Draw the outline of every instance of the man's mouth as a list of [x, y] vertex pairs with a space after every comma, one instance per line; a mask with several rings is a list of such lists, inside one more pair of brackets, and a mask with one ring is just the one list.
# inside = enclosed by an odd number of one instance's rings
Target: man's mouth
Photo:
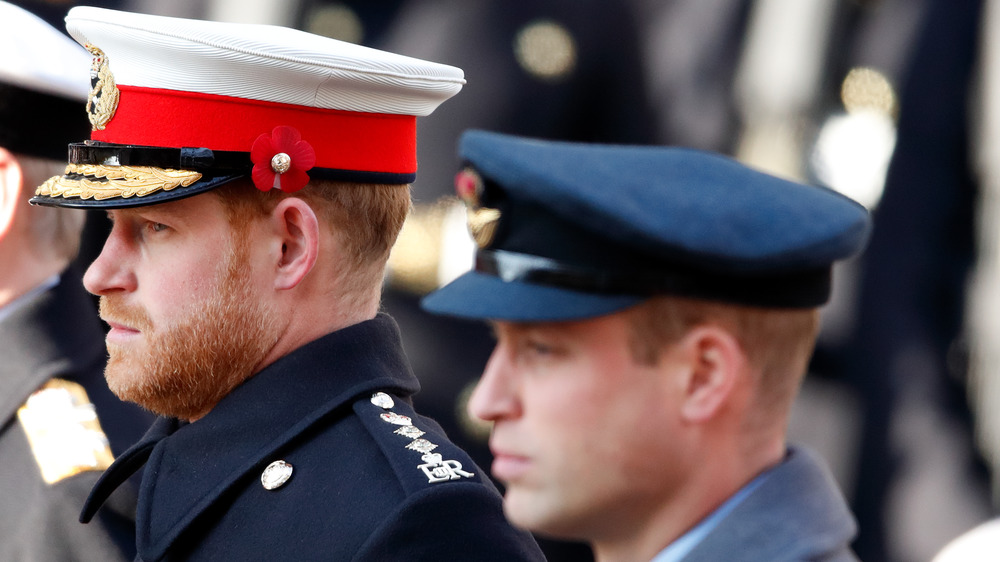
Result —
[[113, 320], [105, 319], [110, 328], [105, 339], [109, 343], [124, 343], [140, 336], [142, 332], [140, 330]]
[[496, 448], [491, 446], [491, 450], [493, 455], [493, 461], [491, 469], [492, 474], [498, 479], [505, 482], [516, 480], [526, 472], [530, 468], [531, 460], [529, 457], [518, 454], [512, 451]]

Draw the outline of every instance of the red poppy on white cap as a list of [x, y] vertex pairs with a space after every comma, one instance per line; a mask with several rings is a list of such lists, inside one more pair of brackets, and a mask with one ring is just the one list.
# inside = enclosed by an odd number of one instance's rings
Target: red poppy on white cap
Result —
[[68, 173], [50, 180], [37, 190], [34, 203], [78, 207], [121, 207], [146, 205], [203, 192], [234, 179], [251, 175], [259, 189], [299, 190], [310, 178], [379, 183], [412, 183], [416, 172], [416, 117], [426, 115], [461, 89], [465, 79], [460, 69], [275, 26], [224, 23], [164, 17], [77, 6], [66, 17], [68, 32], [94, 55], [91, 71], [92, 90], [87, 105], [93, 127], [90, 141], [70, 144]]

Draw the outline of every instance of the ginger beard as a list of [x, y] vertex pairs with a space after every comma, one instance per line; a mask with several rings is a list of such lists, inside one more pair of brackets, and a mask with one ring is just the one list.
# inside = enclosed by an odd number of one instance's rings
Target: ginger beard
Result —
[[234, 231], [232, 245], [216, 276], [216, 288], [205, 302], [192, 304], [184, 318], [165, 328], [156, 329], [145, 310], [126, 306], [114, 296], [100, 297], [100, 314], [102, 318], [133, 327], [142, 332], [142, 345], [123, 346], [108, 344], [109, 360], [104, 371], [108, 386], [119, 399], [135, 403], [157, 414], [191, 420], [201, 417], [238, 385], [250, 377], [277, 340], [274, 317], [252, 292], [248, 264], [249, 247], [245, 237]]

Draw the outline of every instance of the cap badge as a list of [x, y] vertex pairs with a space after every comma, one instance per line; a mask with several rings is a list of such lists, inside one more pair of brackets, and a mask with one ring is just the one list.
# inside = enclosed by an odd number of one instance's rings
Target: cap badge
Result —
[[86, 106], [87, 113], [93, 130], [103, 130], [107, 124], [113, 117], [118, 106], [120, 94], [108, 65], [108, 59], [102, 50], [92, 45], [85, 46], [93, 56], [90, 73], [91, 81], [91, 88]]
[[498, 209], [489, 208], [481, 206], [481, 197], [484, 190], [483, 179], [472, 168], [465, 168], [456, 175], [455, 180], [456, 192], [466, 205], [467, 209], [467, 222], [470, 233], [480, 248], [486, 248], [492, 243], [501, 215]]
[[425, 464], [417, 465], [421, 469], [428, 478], [430, 483], [435, 483], [459, 479], [463, 477], [470, 478], [475, 474], [464, 470], [463, 471], [461, 462], [454, 460], [443, 460], [442, 454], [434, 453], [426, 453], [421, 457]]
[[310, 179], [307, 172], [314, 167], [316, 160], [315, 149], [306, 141], [302, 140], [298, 130], [289, 126], [279, 126], [274, 128], [270, 134], [264, 133], [257, 137], [251, 148], [250, 156], [253, 163], [252, 178], [256, 187], [262, 191], [266, 191], [276, 188], [289, 193], [297, 191], [306, 185]]
[[383, 392], [378, 392], [373, 394], [371, 398], [371, 403], [374, 405], [386, 410], [390, 409], [394, 406], [394, 402], [392, 398], [387, 394]]
[[290, 479], [293, 469], [292, 465], [282, 460], [278, 460], [269, 464], [264, 470], [261, 476], [261, 482], [263, 487], [268, 490], [273, 490], [282, 486]]
[[392, 424], [404, 426], [408, 426], [412, 425], [412, 420], [407, 416], [399, 414], [392, 412], [381, 413], [380, 416], [382, 420]]

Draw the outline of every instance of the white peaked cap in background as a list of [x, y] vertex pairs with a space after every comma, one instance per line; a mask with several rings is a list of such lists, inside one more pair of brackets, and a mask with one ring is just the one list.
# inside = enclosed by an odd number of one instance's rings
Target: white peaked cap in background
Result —
[[59, 160], [66, 157], [68, 143], [88, 134], [89, 122], [81, 107], [90, 90], [89, 67], [90, 54], [65, 34], [30, 12], [6, 2], [0, 1], [0, 75], [0, 147], [17, 154]]
[[19, 7], [0, 0], [0, 52], [5, 53], [0, 59], [0, 82], [48, 94], [80, 100], [86, 100], [90, 88], [88, 69], [90, 55], [70, 38], [35, 15]]

